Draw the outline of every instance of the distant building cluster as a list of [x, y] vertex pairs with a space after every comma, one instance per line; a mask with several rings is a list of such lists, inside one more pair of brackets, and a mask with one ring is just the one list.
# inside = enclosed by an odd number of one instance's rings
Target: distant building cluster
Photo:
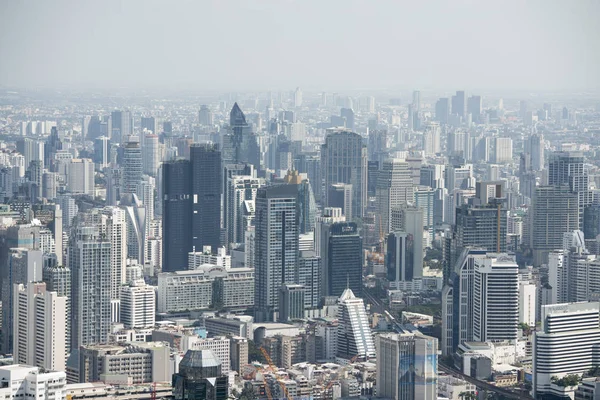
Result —
[[291, 92], [218, 95], [197, 104], [193, 98], [80, 100], [67, 96], [42, 102], [15, 95], [2, 101], [0, 124], [0, 397], [59, 399], [265, 399], [331, 399], [374, 398], [407, 400], [468, 399], [487, 393], [505, 397], [592, 399], [600, 396], [600, 159], [599, 155], [600, 107], [587, 98], [484, 96], [458, 91], [453, 95], [415, 91], [405, 100], [384, 95], [303, 92], [300, 86]]

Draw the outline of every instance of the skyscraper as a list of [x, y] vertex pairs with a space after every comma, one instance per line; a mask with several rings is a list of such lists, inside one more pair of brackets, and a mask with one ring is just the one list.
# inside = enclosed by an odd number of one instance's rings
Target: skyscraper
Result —
[[321, 154], [322, 166], [325, 176], [325, 188], [329, 188], [333, 183], [343, 183], [352, 184], [353, 190], [353, 216], [356, 218], [362, 218], [366, 209], [367, 203], [367, 148], [363, 144], [362, 137], [358, 134], [344, 130], [334, 129], [328, 129], [325, 143], [321, 148]]
[[229, 132], [222, 137], [222, 153], [223, 165], [241, 163], [247, 163], [252, 164], [258, 171], [260, 168], [260, 151], [256, 136], [247, 122], [244, 114], [236, 102], [230, 113], [230, 123]]
[[136, 194], [137, 196], [141, 196], [140, 190], [140, 186], [142, 179], [143, 168], [142, 165], [142, 154], [139, 140], [129, 138], [127, 142], [125, 142], [123, 152], [123, 185], [121, 194]]
[[253, 222], [255, 214], [254, 214], [256, 195], [259, 188], [264, 187], [265, 183], [264, 178], [258, 178], [248, 175], [235, 175], [228, 178], [225, 189], [226, 193], [223, 212], [225, 224], [227, 244], [232, 243], [243, 243], [245, 233], [249, 223]]
[[215, 253], [220, 246], [221, 196], [222, 173], [221, 164], [221, 153], [216, 144], [193, 144], [190, 149], [192, 188], [192, 247], [200, 251], [206, 246], [210, 246]]
[[338, 313], [337, 352], [336, 356], [345, 360], [349, 360], [355, 357], [362, 360], [367, 360], [376, 356], [376, 352], [372, 333], [363, 300], [356, 297], [350, 288], [346, 288], [338, 299]]
[[297, 196], [298, 190], [297, 185], [288, 184], [268, 187], [259, 189], [257, 194], [256, 203], [255, 229], [256, 233], [255, 250], [255, 305], [257, 321], [273, 321], [278, 310], [279, 294], [280, 287], [286, 283], [295, 283], [297, 278], [298, 234]]
[[111, 132], [108, 134], [112, 142], [117, 144], [121, 143], [126, 140], [133, 132], [133, 121], [132, 117], [131, 112], [126, 110], [127, 111], [113, 111], [111, 114]]
[[144, 138], [144, 145], [142, 150], [143, 172], [148, 175], [156, 177], [161, 160], [161, 153], [160, 149], [159, 138], [157, 134], [146, 134]]
[[31, 282], [26, 285], [21, 284], [15, 285], [13, 310], [14, 320], [14, 326], [13, 330], [14, 344], [13, 358], [16, 364], [23, 364], [35, 366], [49, 370], [64, 371], [66, 362], [67, 324], [67, 297], [60, 296], [55, 292], [47, 291], [45, 283], [35, 283]]
[[191, 179], [191, 163], [187, 160], [179, 160], [163, 163], [163, 234], [163, 272], [169, 272], [187, 269], [188, 261], [188, 254], [192, 248], [192, 220], [190, 216], [192, 196]]
[[[422, 246], [422, 243], [415, 243], [414, 235], [404, 232], [398, 231], [389, 234], [387, 244], [386, 264], [387, 270], [387, 278], [390, 283], [390, 286], [398, 288], [398, 282], [412, 281], [414, 277], [422, 276], [422, 257], [419, 261], [415, 255], [415, 246]], [[416, 268], [417, 274], [414, 273]]]
[[438, 346], [437, 339], [417, 333], [404, 333], [400, 334], [388, 333], [378, 335], [376, 344], [378, 357], [377, 364], [377, 393], [379, 397], [401, 400], [437, 400], [437, 350]]
[[540, 171], [544, 168], [545, 162], [545, 144], [544, 139], [542, 134], [534, 133], [524, 142], [524, 148], [525, 152], [530, 154], [531, 162], [531, 169], [535, 171]]
[[198, 118], [199, 116], [199, 121], [200, 125], [207, 126], [212, 126], [214, 122], [213, 117], [213, 115], [211, 111], [208, 107], [207, 105], [202, 105], [199, 111]]
[[472, 96], [468, 98], [467, 103], [467, 113], [472, 115], [472, 120], [475, 122], [481, 122], [482, 100], [481, 96]]
[[343, 293], [345, 289], [350, 288], [358, 296], [362, 296], [362, 241], [355, 223], [339, 222], [335, 222], [327, 227], [326, 238], [320, 238], [326, 240], [326, 248], [321, 250], [321, 256], [323, 260], [323, 276], [322, 280], [324, 296], [339, 296]]
[[155, 324], [156, 295], [154, 287], [145, 284], [143, 280], [134, 280], [126, 286], [121, 287], [121, 321], [126, 328], [153, 328]]
[[147, 131], [146, 134], [151, 133], [157, 135], [159, 134], [158, 129], [158, 123], [155, 117], [150, 116], [148, 117], [141, 117], [141, 122], [140, 129], [142, 132]]
[[99, 169], [101, 170], [106, 167], [110, 164], [110, 139], [105, 136], [101, 136], [94, 139], [94, 163], [97, 164]]
[[387, 234], [391, 229], [391, 214], [393, 209], [405, 205], [413, 200], [413, 183], [408, 163], [398, 159], [391, 159], [384, 161], [382, 168], [378, 174], [377, 185], [376, 189], [377, 213], [379, 217], [379, 229], [382, 234]]
[[474, 271], [473, 332], [473, 340], [483, 342], [492, 341], [517, 340], [517, 329], [519, 310], [519, 297], [518, 266], [512, 257], [504, 255], [498, 255], [493, 258], [489, 256], [480, 262], [476, 262]]
[[435, 119], [442, 125], [448, 124], [448, 118], [450, 114], [450, 100], [447, 98], [441, 98], [436, 102], [435, 109]]
[[535, 191], [530, 218], [531, 224], [531, 245], [533, 252], [533, 259], [534, 265], [540, 265], [548, 262], [548, 255], [550, 251], [562, 248], [563, 235], [567, 232], [578, 230], [580, 226], [579, 199], [577, 194], [570, 191], [569, 186], [564, 185], [560, 186], [538, 186]]
[[351, 108], [341, 108], [340, 115], [345, 121], [345, 128], [349, 130], [350, 131], [354, 132], [355, 126], [354, 119], [355, 115], [353, 109]]
[[456, 115], [460, 117], [464, 120], [466, 116], [467, 99], [464, 91], [457, 91], [455, 95], [452, 98], [452, 114]]
[[95, 224], [81, 223], [74, 227], [71, 235], [69, 247], [69, 266], [72, 272], [72, 292], [71, 296], [72, 304], [72, 332], [71, 349], [78, 349], [83, 345], [103, 343], [108, 342], [108, 335], [110, 331], [111, 317], [111, 241], [101, 234], [101, 229]]
[[568, 303], [542, 306], [541, 315], [541, 329], [534, 334], [533, 357], [533, 388], [535, 398], [540, 398], [546, 393], [552, 393], [551, 386], [553, 377], [561, 378], [569, 374], [576, 374], [580, 375], [598, 365], [600, 336], [599, 305], [596, 301], [589, 303]]

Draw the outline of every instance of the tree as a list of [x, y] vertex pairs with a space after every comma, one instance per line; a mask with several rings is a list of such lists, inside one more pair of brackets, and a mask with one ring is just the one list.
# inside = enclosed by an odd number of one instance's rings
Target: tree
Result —
[[575, 386], [579, 384], [581, 382], [581, 378], [582, 377], [577, 374], [570, 374], [563, 377], [564, 378], [559, 378], [556, 376], [552, 376], [551, 378], [551, 382], [558, 386], [565, 387]]

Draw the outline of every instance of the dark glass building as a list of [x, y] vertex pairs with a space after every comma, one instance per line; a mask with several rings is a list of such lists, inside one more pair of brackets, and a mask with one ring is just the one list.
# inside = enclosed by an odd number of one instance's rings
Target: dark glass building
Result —
[[224, 164], [239, 163], [248, 163], [253, 165], [257, 170], [260, 169], [260, 151], [256, 136], [247, 122], [244, 114], [236, 102], [230, 113], [230, 132], [223, 136], [223, 160]]
[[163, 163], [163, 271], [168, 272], [188, 269], [188, 252], [192, 250], [191, 186], [191, 163], [186, 159]]
[[220, 226], [222, 179], [221, 154], [217, 144], [194, 144], [190, 147], [192, 202], [192, 246], [197, 251], [202, 251], [204, 246], [211, 246], [213, 253], [220, 247]]
[[221, 363], [211, 350], [188, 350], [179, 365], [179, 372], [173, 375], [172, 383], [173, 391], [173, 399], [178, 400], [223, 400], [228, 399], [228, 376], [221, 373]]
[[357, 297], [361, 297], [362, 293], [362, 240], [359, 234], [355, 223], [340, 222], [334, 223], [329, 227], [326, 259], [324, 263], [325, 270], [324, 275], [325, 280], [324, 285], [326, 289], [325, 295], [339, 297], [343, 293], [346, 288], [350, 288]]

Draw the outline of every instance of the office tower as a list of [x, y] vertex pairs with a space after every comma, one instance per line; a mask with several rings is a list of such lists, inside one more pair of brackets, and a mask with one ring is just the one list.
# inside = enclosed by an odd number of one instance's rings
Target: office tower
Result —
[[341, 108], [340, 112], [340, 116], [345, 120], [345, 128], [350, 131], [354, 133], [355, 126], [354, 119], [355, 115], [353, 110], [351, 109], [353, 108]]
[[48, 292], [55, 292], [58, 296], [66, 298], [66, 322], [65, 326], [66, 332], [66, 352], [70, 352], [71, 334], [71, 295], [72, 291], [71, 282], [71, 271], [69, 267], [61, 265], [55, 255], [45, 255], [43, 263], [42, 278]]
[[110, 139], [105, 136], [101, 136], [94, 139], [94, 163], [98, 165], [98, 169], [102, 170], [107, 167], [110, 163]]
[[72, 274], [72, 287], [71, 304], [72, 308], [71, 349], [77, 349], [83, 345], [107, 342], [110, 330], [111, 318], [111, 241], [102, 235], [100, 227], [94, 224], [82, 223], [73, 228], [70, 240], [69, 251], [69, 264]]
[[44, 142], [40, 141], [30, 138], [22, 138], [17, 140], [16, 144], [17, 150], [24, 157], [25, 161], [25, 166], [28, 167], [32, 161], [42, 161], [42, 167], [44, 167], [43, 160], [44, 162]]
[[420, 186], [413, 194], [413, 202], [414, 206], [421, 210], [423, 214], [423, 229], [428, 232], [428, 237], [424, 238], [424, 243], [425, 247], [431, 247], [432, 239], [433, 241], [434, 229], [435, 191], [428, 187]]
[[347, 360], [355, 358], [362, 360], [367, 360], [376, 356], [376, 352], [372, 333], [370, 327], [367, 313], [362, 299], [356, 297], [350, 288], [346, 288], [338, 299], [338, 308], [337, 317], [338, 321], [337, 344], [337, 357]]
[[256, 206], [255, 229], [256, 234], [255, 247], [255, 304], [257, 321], [273, 321], [278, 310], [278, 298], [279, 288], [286, 283], [295, 283], [297, 278], [298, 234], [297, 195], [297, 185], [288, 184], [263, 188], [259, 189], [256, 198]]
[[512, 257], [499, 255], [495, 258], [488, 257], [480, 262], [475, 264], [473, 282], [474, 299], [473, 306], [473, 337], [475, 341], [485, 342], [490, 341], [517, 340], [517, 328], [519, 312], [519, 295], [518, 266]]
[[590, 205], [584, 209], [583, 226], [583, 231], [586, 239], [593, 239], [600, 235], [600, 205]]
[[316, 204], [312, 188], [308, 180], [304, 177], [299, 175], [297, 170], [289, 170], [287, 174], [284, 178], [284, 183], [289, 184], [296, 185], [298, 191], [297, 198], [298, 226], [300, 234], [305, 234], [313, 232], [315, 223], [316, 209]]
[[411, 281], [422, 274], [422, 257], [420, 261], [416, 255], [415, 248], [423, 245], [416, 242], [412, 234], [400, 231], [389, 233], [387, 241], [387, 252], [385, 261], [387, 270], [387, 277], [391, 287], [400, 288], [399, 282], [403, 282]]
[[67, 298], [59, 296], [56, 292], [47, 291], [45, 283], [35, 283], [31, 282], [26, 285], [20, 284], [14, 286], [14, 295], [13, 310], [14, 324], [13, 331], [14, 343], [13, 356], [15, 364], [22, 364], [40, 367], [49, 370], [65, 371], [66, 356]]
[[305, 302], [304, 307], [305, 309], [318, 308], [321, 299], [322, 287], [321, 283], [322, 273], [321, 269], [322, 267], [321, 258], [316, 255], [314, 251], [301, 251], [299, 252], [298, 265], [298, 284], [303, 285], [305, 291], [304, 298]]
[[456, 115], [464, 120], [466, 116], [466, 110], [467, 102], [466, 96], [464, 91], [457, 91], [455, 95], [452, 98], [452, 114]]
[[420, 173], [420, 185], [430, 187], [434, 189], [441, 188], [445, 188], [445, 166], [437, 164], [427, 164], [421, 166]]
[[284, 323], [304, 318], [305, 296], [305, 289], [303, 285], [297, 284], [285, 284], [281, 286], [279, 293], [279, 321]]
[[323, 271], [322, 281], [323, 289], [322, 296], [340, 296], [346, 288], [350, 288], [356, 295], [361, 296], [362, 292], [362, 239], [359, 235], [356, 223], [340, 222], [335, 222], [328, 225], [321, 240], [326, 244], [321, 249], [321, 255], [323, 262]]
[[297, 87], [294, 93], [294, 107], [301, 107], [303, 103], [303, 95], [302, 91], [300, 87]]
[[454, 228], [457, 248], [461, 249], [470, 246], [474, 246], [483, 248], [491, 252], [506, 252], [507, 218], [507, 212], [504, 201], [497, 199], [493, 199], [481, 205], [464, 205], [456, 208], [456, 223]]
[[221, 161], [221, 153], [216, 144], [193, 144], [190, 149], [191, 174], [192, 182], [192, 248], [200, 250], [209, 245], [215, 252], [220, 246], [221, 193], [222, 176]]
[[133, 134], [133, 119], [130, 111], [113, 111], [111, 114], [111, 127], [112, 131], [108, 134], [110, 138], [113, 143], [121, 143], [128, 139], [129, 136]]
[[440, 124], [432, 122], [427, 124], [423, 133], [422, 142], [422, 147], [426, 157], [433, 156], [441, 152], [441, 131]]
[[421, 106], [420, 95], [420, 91], [418, 90], [414, 90], [412, 96], [412, 104], [414, 108], [415, 111], [420, 111]]
[[203, 126], [211, 126], [214, 124], [213, 115], [211, 111], [208, 107], [207, 105], [202, 105], [199, 111], [198, 118], [199, 116], [199, 124]]
[[448, 120], [450, 113], [450, 100], [447, 98], [441, 98], [436, 102], [435, 109], [435, 119], [442, 125], [448, 124]]
[[582, 226], [583, 209], [591, 204], [592, 200], [589, 188], [589, 177], [584, 164], [584, 158], [582, 154], [577, 152], [554, 152], [549, 156], [548, 165], [548, 185], [568, 185], [570, 191], [577, 194], [579, 199], [580, 215], [580, 223]]
[[437, 350], [438, 346], [437, 339], [417, 333], [386, 333], [377, 336], [376, 344], [378, 357], [377, 364], [377, 396], [381, 397], [400, 400], [437, 400]]
[[141, 203], [135, 194], [126, 194], [122, 196], [119, 207], [124, 211], [126, 226], [126, 254], [126, 259], [134, 259], [141, 265], [145, 265], [145, 248], [148, 231], [147, 223], [149, 222], [146, 217], [146, 209], [143, 203]]
[[179, 365], [179, 372], [173, 375], [172, 383], [173, 389], [173, 398], [176, 400], [226, 400], [228, 397], [228, 376], [222, 373], [222, 363], [211, 350], [188, 350]]
[[512, 138], [501, 138], [497, 137], [492, 140], [493, 146], [493, 150], [491, 153], [491, 162], [499, 164], [508, 163], [512, 162]]
[[542, 134], [534, 133], [524, 142], [524, 148], [525, 152], [529, 153], [531, 158], [531, 166], [532, 170], [536, 171], [540, 171], [544, 168], [545, 162], [545, 142]]
[[141, 132], [147, 131], [148, 133], [152, 133], [156, 135], [158, 135], [159, 134], [158, 129], [158, 122], [155, 117], [149, 116], [151, 117], [141, 117], [141, 123], [140, 128]]
[[327, 207], [340, 208], [343, 214], [349, 222], [353, 217], [353, 207], [352, 209], [353, 202], [352, 193], [353, 195], [352, 184], [336, 183], [331, 185], [328, 189], [327, 202]]
[[413, 183], [408, 163], [398, 159], [389, 159], [384, 162], [382, 168], [378, 174], [376, 193], [377, 213], [379, 217], [378, 223], [381, 236], [387, 234], [391, 229], [391, 214], [393, 209], [411, 202], [413, 198]]
[[161, 159], [161, 152], [160, 147], [159, 138], [157, 134], [146, 134], [144, 137], [144, 144], [142, 152], [143, 173], [150, 176], [155, 177], [157, 176], [157, 172], [160, 165]]
[[518, 323], [524, 323], [531, 327], [535, 326], [536, 320], [537, 298], [537, 288], [535, 284], [527, 281], [519, 281], [519, 312]]
[[190, 215], [192, 197], [191, 182], [191, 163], [187, 160], [180, 160], [163, 163], [163, 222], [162, 226], [163, 248], [163, 271], [187, 270], [188, 253], [192, 248], [192, 222]]
[[352, 184], [353, 190], [353, 216], [356, 218], [362, 218], [367, 205], [367, 150], [362, 141], [362, 137], [358, 134], [342, 130], [328, 129], [325, 143], [321, 148], [321, 154], [322, 166], [325, 176], [325, 188], [329, 188], [333, 183], [343, 183]]
[[241, 163], [248, 163], [253, 165], [255, 169], [259, 170], [261, 166], [260, 163], [260, 149], [258, 145], [257, 138], [246, 121], [246, 117], [239, 107], [237, 103], [235, 103], [230, 113], [230, 129], [228, 133], [223, 136], [222, 151], [223, 165]]
[[[42, 276], [43, 256], [42, 251], [24, 247], [38, 247], [33, 245], [32, 239], [35, 235], [39, 237], [39, 226], [37, 232], [31, 230], [26, 227], [22, 228], [18, 226], [7, 232], [7, 251], [3, 253], [7, 255], [5, 263], [7, 269], [3, 276], [2, 299], [2, 329], [3, 353], [11, 353], [13, 350], [14, 298], [15, 285], [41, 281]], [[23, 244], [23, 247], [11, 247], [14, 242]], [[29, 230], [31, 237], [25, 238], [23, 235], [28, 233]]]
[[530, 218], [531, 224], [531, 246], [533, 251], [534, 265], [540, 265], [548, 262], [548, 253], [554, 250], [562, 248], [563, 235], [567, 232], [578, 230], [580, 226], [579, 203], [578, 195], [570, 191], [568, 186], [563, 185], [561, 186], [538, 186], [535, 190]]
[[243, 243], [246, 230], [253, 223], [255, 215], [255, 202], [258, 189], [265, 186], [265, 182], [263, 178], [258, 178], [248, 175], [234, 175], [226, 179], [228, 180], [225, 189], [226, 193], [224, 205], [224, 217], [226, 233], [226, 243]]
[[230, 352], [230, 364], [231, 370], [240, 373], [242, 372], [242, 370], [248, 362], [248, 338], [244, 337], [236, 336], [231, 337]]
[[582, 374], [597, 366], [600, 355], [598, 344], [600, 340], [599, 303], [593, 302], [589, 303], [570, 303], [541, 306], [541, 329], [534, 334], [533, 355], [533, 389], [535, 398], [540, 398], [553, 392], [551, 388], [553, 377], [560, 378], [570, 374]]
[[467, 114], [471, 114], [473, 122], [481, 123], [482, 101], [481, 96], [470, 96], [467, 101]]
[[447, 146], [446, 151], [451, 155], [457, 155], [462, 156], [465, 160], [469, 160], [470, 148], [470, 137], [468, 132], [461, 130], [455, 130], [448, 133], [447, 140]]
[[52, 171], [56, 171], [55, 160], [55, 156], [58, 151], [62, 150], [63, 146], [62, 142], [59, 136], [57, 127], [53, 126], [51, 129], [51, 132], [46, 141], [44, 147], [44, 157], [43, 164], [48, 170]]
[[316, 217], [315, 222], [314, 247], [316, 256], [323, 257], [327, 253], [327, 249], [329, 237], [329, 229], [330, 225], [336, 222], [345, 222], [346, 220], [341, 208], [337, 208], [325, 207], [323, 211], [323, 215]]
[[143, 280], [133, 280], [128, 286], [121, 287], [121, 321], [126, 328], [153, 328], [155, 323], [155, 308], [156, 298], [154, 287], [145, 284]]
[[519, 102], [519, 115], [523, 120], [525, 117], [529, 110], [529, 106], [527, 102], [528, 101], [522, 100], [520, 101]]
[[120, 194], [135, 194], [140, 197], [140, 192], [139, 187], [142, 180], [142, 155], [140, 143], [137, 139], [128, 138], [124, 145], [123, 152], [123, 186]]
[[414, 243], [412, 250], [414, 253], [413, 273], [412, 278], [420, 278], [422, 275], [422, 262], [424, 255], [424, 235], [423, 212], [420, 208], [412, 206], [404, 205], [404, 206], [393, 208], [392, 213], [391, 232], [400, 231], [409, 234], [411, 239]]
[[67, 166], [67, 174], [68, 178], [67, 183], [67, 190], [74, 194], [83, 194], [94, 197], [94, 190], [95, 186], [94, 175], [94, 165], [92, 161], [88, 159], [71, 159]]
[[386, 130], [369, 130], [368, 151], [368, 161], [376, 161], [382, 163], [386, 157], [389, 150], [388, 145], [388, 134]]

